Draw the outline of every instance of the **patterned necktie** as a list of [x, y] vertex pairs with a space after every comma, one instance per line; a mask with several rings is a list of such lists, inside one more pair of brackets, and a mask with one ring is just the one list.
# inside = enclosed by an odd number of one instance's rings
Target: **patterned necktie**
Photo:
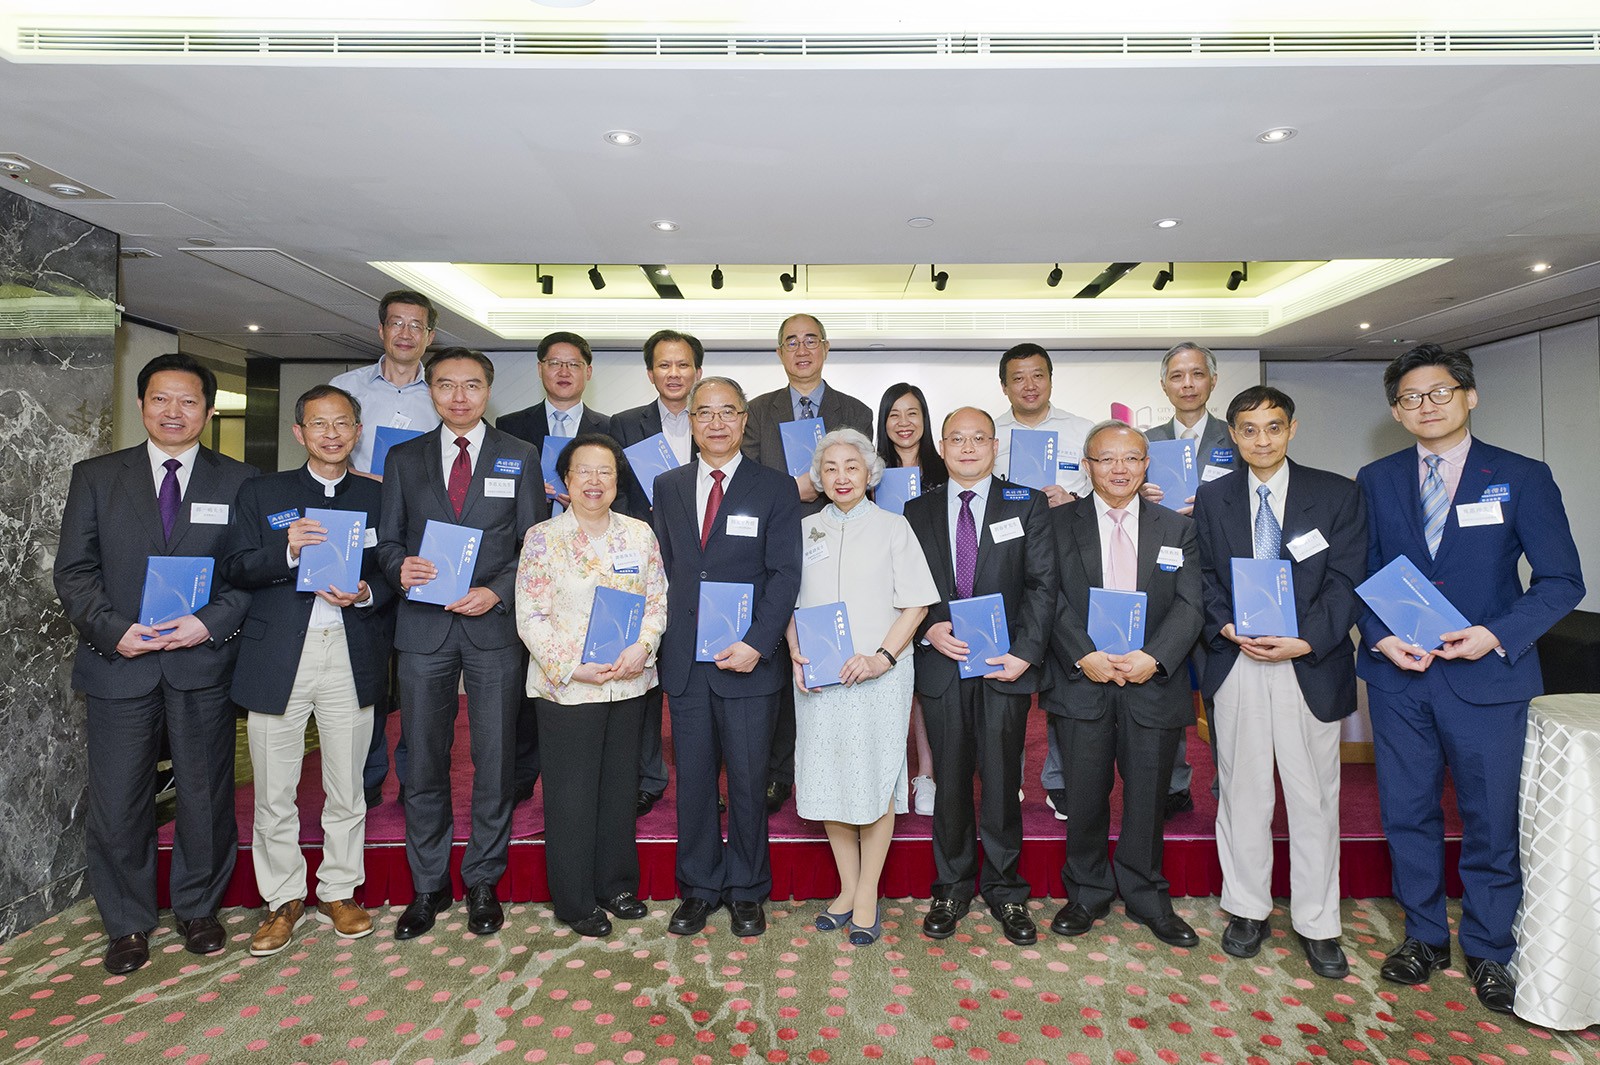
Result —
[[1435, 557], [1441, 542], [1448, 509], [1448, 502], [1444, 481], [1439, 467], [1443, 460], [1439, 455], [1429, 455], [1424, 458], [1428, 471], [1422, 485], [1421, 500], [1425, 537], [1430, 557]]
[[466, 437], [457, 437], [455, 443], [458, 448], [458, 454], [452, 465], [448, 485], [448, 495], [457, 518], [461, 517], [472, 475], [472, 468], [468, 449], [470, 442]]
[[809, 419], [815, 417], [815, 409], [809, 396], [803, 396], [800, 401], [801, 407], [801, 419]]
[[1282, 532], [1281, 527], [1270, 505], [1271, 489], [1266, 485], [1259, 485], [1256, 490], [1260, 500], [1254, 527], [1254, 558], [1259, 559], [1275, 559], [1280, 557], [1281, 551]]
[[1136, 591], [1137, 550], [1124, 524], [1130, 513], [1125, 509], [1111, 508], [1107, 510], [1115, 525], [1110, 547], [1110, 571], [1106, 576], [1105, 586], [1110, 589]]
[[713, 484], [708, 495], [702, 527], [701, 544], [703, 549], [706, 545], [723, 498], [723, 481], [726, 475], [723, 470], [714, 470], [709, 474], [713, 480]]
[[556, 430], [553, 435], [565, 438], [571, 435], [568, 428], [568, 424], [570, 416], [567, 412], [558, 410], [551, 413], [556, 425]]
[[958, 599], [972, 598], [978, 547], [975, 521], [970, 505], [976, 494], [972, 489], [959, 492], [961, 508], [958, 516], [956, 542], [956, 591]]
[[183, 464], [175, 458], [168, 458], [163, 464], [166, 471], [158, 492], [158, 504], [165, 538], [169, 540], [179, 512], [181, 499], [177, 472]]

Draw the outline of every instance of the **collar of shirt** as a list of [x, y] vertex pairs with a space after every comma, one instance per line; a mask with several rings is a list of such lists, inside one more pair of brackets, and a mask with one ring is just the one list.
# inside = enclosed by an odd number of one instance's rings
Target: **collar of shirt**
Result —
[[[1192, 439], [1198, 444], [1200, 440], [1204, 438], [1210, 417], [1208, 412], [1202, 412], [1201, 416], [1192, 427], [1186, 428], [1174, 417], [1171, 424], [1175, 439], [1179, 440], [1189, 438], [1185, 434], [1192, 433]], [[1206, 456], [1201, 456], [1202, 463]]]
[[373, 365], [370, 380], [374, 383], [384, 383], [401, 391], [418, 389], [427, 390], [429, 386], [420, 364], [417, 368], [415, 378], [411, 382], [397, 387], [384, 376], [383, 371], [386, 361], [386, 356], [380, 356], [379, 360]]
[[[1114, 527], [1112, 520], [1108, 516], [1111, 508], [1107, 502], [1096, 493], [1091, 492], [1091, 496], [1097, 517], [1107, 529]], [[1136, 529], [1140, 514], [1140, 499], [1136, 493], [1132, 499], [1123, 507], [1135, 524], [1130, 531], [1131, 536]]]
[[189, 480], [200, 447], [198, 443], [176, 456], [170, 455], [156, 446], [153, 442], [147, 441], [147, 451], [152, 473], [154, 487], [158, 494], [167, 471], [163, 464], [170, 458], [177, 458], [182, 465], [177, 471], [180, 496], [186, 493]]
[[1286, 460], [1275, 474], [1265, 482], [1261, 481], [1253, 469], [1249, 469], [1247, 486], [1249, 491], [1252, 528], [1259, 509], [1260, 498], [1257, 488], [1264, 484], [1270, 489], [1269, 497], [1274, 515], [1282, 528], [1287, 489], [1290, 478], [1290, 465]]
[[[547, 400], [547, 431], [550, 435], [577, 436], [584, 412], [584, 407], [581, 400], [569, 408], [562, 410]], [[558, 428], [555, 416], [558, 412], [566, 415], [570, 421], [570, 433], [557, 433]]]
[[801, 419], [801, 399], [808, 396], [814, 409], [813, 417], [821, 417], [820, 409], [826, 390], [825, 382], [819, 381], [815, 389], [810, 394], [804, 394], [800, 392], [791, 385], [789, 391], [792, 407], [796, 420]]
[[681, 411], [675, 413], [668, 409], [664, 402], [658, 398], [657, 405], [658, 412], [664, 431], [668, 428], [687, 430], [690, 423], [690, 416], [687, 406]]
[[[457, 453], [456, 439], [458, 435], [447, 426], [440, 424], [441, 453], [448, 483], [448, 472], [455, 460]], [[469, 460], [475, 465], [486, 436], [486, 423], [481, 419], [473, 429], [464, 434], [469, 443]]]
[[983, 528], [985, 521], [988, 495], [994, 482], [992, 477], [987, 477], [966, 489], [953, 480], [947, 481], [947, 518], [950, 540], [952, 565], [958, 564], [957, 553], [958, 524], [961, 507], [960, 492], [970, 490], [975, 494], [969, 505], [975, 524], [979, 545], [983, 540]]
[[330, 481], [318, 475], [310, 469], [309, 463], [306, 468], [306, 472], [316, 481], [324, 487], [324, 496], [331, 497], [335, 495], [335, 491], [338, 485], [343, 482], [348, 473], [335, 480]]
[[[720, 468], [725, 475], [723, 482], [724, 493], [727, 491], [728, 485], [742, 462], [742, 453], [735, 452], [731, 459]], [[698, 479], [703, 489], [708, 491], [712, 482], [711, 473], [713, 469], [702, 456], [697, 462], [698, 470]]]
[[[1448, 466], [1458, 480], [1471, 446], [1472, 438], [1469, 432], [1461, 442], [1444, 452], [1437, 453], [1443, 461], [1443, 465]], [[1428, 471], [1426, 459], [1434, 453], [1419, 443], [1416, 446], [1418, 457], [1418, 465], [1420, 476], [1425, 478]]]

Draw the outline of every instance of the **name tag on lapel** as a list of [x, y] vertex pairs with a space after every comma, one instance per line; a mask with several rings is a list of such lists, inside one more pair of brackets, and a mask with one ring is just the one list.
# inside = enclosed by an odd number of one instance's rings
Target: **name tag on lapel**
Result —
[[1503, 525], [1503, 516], [1500, 502], [1496, 501], [1475, 503], [1461, 504], [1456, 507], [1458, 525], [1463, 528], [1488, 525]]
[[1182, 548], [1178, 546], [1168, 545], [1159, 547], [1157, 562], [1158, 567], [1164, 571], [1173, 572], [1182, 567], [1184, 560]]
[[515, 494], [515, 481], [509, 478], [486, 477], [484, 483], [484, 496], [492, 498], [513, 498]]
[[1028, 500], [1030, 492], [1026, 487], [1018, 488], [1002, 488], [1002, 498], [1009, 501], [1024, 501]]
[[520, 475], [522, 471], [522, 460], [507, 458], [495, 459], [494, 468], [494, 473], [512, 476]]
[[640, 553], [636, 550], [626, 550], [615, 553], [612, 557], [612, 567], [614, 572], [621, 574], [636, 574], [640, 572]]
[[830, 554], [828, 544], [825, 540], [817, 540], [806, 546], [803, 553], [803, 564], [809, 566], [829, 558]]
[[1012, 517], [999, 522], [991, 523], [989, 528], [994, 543], [1003, 543], [1023, 536], [1024, 532], [1020, 519], [1016, 517]]
[[1486, 486], [1479, 502], [1510, 502], [1510, 487], [1508, 483]]
[[214, 503], [192, 502], [190, 519], [192, 524], [205, 524], [226, 525], [229, 520], [229, 504]]
[[752, 537], [757, 537], [759, 520], [757, 516], [739, 515], [730, 515], [727, 519], [726, 529], [729, 536]]
[[1233, 470], [1217, 465], [1207, 464], [1204, 468], [1201, 477], [1202, 482], [1208, 482], [1230, 474]]
[[300, 517], [299, 509], [290, 509], [267, 516], [267, 521], [270, 527], [275, 530], [284, 530]]
[[1291, 540], [1285, 545], [1295, 561], [1303, 561], [1329, 548], [1329, 544], [1319, 529], [1314, 529]]

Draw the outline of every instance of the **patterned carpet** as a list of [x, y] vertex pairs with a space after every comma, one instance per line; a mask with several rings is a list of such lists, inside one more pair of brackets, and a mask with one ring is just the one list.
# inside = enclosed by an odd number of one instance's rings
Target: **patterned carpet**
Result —
[[[1345, 938], [1353, 974], [1341, 984], [1313, 978], [1279, 912], [1271, 944], [1250, 962], [1229, 958], [1217, 944], [1225, 921], [1213, 899], [1181, 899], [1177, 906], [1203, 936], [1198, 950], [1169, 949], [1117, 911], [1085, 937], [1068, 941], [1043, 932], [1037, 948], [1008, 945], [985, 914], [968, 916], [956, 937], [937, 944], [918, 933], [925, 899], [885, 903], [883, 941], [863, 949], [811, 928], [820, 904], [772, 904], [766, 937], [735, 940], [719, 911], [703, 936], [681, 939], [665, 934], [667, 906], [602, 942], [577, 939], [542, 905], [511, 906], [503, 933], [483, 939], [465, 934], [462, 905], [442, 915], [434, 934], [404, 944], [392, 939], [398, 908], [381, 911], [375, 936], [347, 943], [310, 921], [287, 952], [255, 960], [245, 950], [259, 912], [228, 910], [229, 950], [203, 959], [185, 953], [168, 920], [153, 939], [154, 962], [129, 977], [108, 977], [99, 964], [105, 941], [91, 903], [82, 903], [0, 947], [0, 1061], [124, 1065], [163, 1063], [571, 1062], [592, 1065], [623, 1063], [833, 1062], [1164, 1063], [1451, 1063], [1600, 1061], [1600, 1032], [1551, 1033], [1481, 1009], [1460, 969], [1448, 969], [1431, 987], [1407, 989], [1380, 983], [1375, 972], [1383, 951], [1398, 940], [1399, 912], [1391, 900], [1345, 902]], [[1045, 924], [1055, 910], [1035, 903], [1035, 918]]]

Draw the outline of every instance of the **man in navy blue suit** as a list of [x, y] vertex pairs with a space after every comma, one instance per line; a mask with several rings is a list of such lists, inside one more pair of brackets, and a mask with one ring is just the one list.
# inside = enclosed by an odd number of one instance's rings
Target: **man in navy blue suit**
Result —
[[[1450, 960], [1444, 884], [1442, 778], [1450, 768], [1463, 825], [1460, 871], [1464, 892], [1459, 937], [1481, 1004], [1500, 1012], [1511, 1013], [1516, 989], [1504, 966], [1513, 952], [1512, 924], [1521, 898], [1517, 798], [1528, 701], [1543, 690], [1535, 641], [1584, 598], [1579, 558], [1558, 489], [1545, 463], [1474, 440], [1467, 422], [1478, 401], [1471, 358], [1427, 343], [1398, 356], [1384, 371], [1384, 385], [1393, 416], [1417, 439], [1417, 445], [1365, 466], [1357, 476], [1369, 508], [1369, 572], [1406, 555], [1473, 624], [1444, 636], [1438, 649], [1407, 645], [1368, 610], [1359, 621], [1365, 651], [1358, 655], [1358, 673], [1368, 684], [1383, 822], [1392, 858], [1394, 893], [1406, 911], [1406, 937], [1382, 964], [1381, 976], [1395, 983], [1420, 984]], [[1517, 565], [1526, 557], [1532, 580], [1524, 590]]]

